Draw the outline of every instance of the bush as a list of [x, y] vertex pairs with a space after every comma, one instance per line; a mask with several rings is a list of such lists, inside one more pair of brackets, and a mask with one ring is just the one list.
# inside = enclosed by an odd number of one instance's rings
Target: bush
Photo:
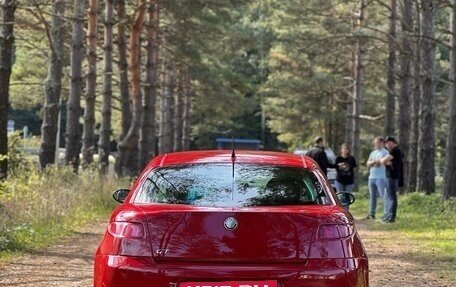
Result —
[[13, 175], [19, 172], [23, 172], [24, 170], [28, 170], [34, 166], [30, 158], [26, 158], [28, 157], [21, 151], [22, 143], [23, 145], [23, 140], [19, 132], [14, 132], [8, 136], [8, 170], [9, 174]]

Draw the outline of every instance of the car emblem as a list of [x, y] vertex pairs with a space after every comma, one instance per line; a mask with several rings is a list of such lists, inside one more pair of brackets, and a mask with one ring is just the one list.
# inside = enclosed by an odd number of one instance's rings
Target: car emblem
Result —
[[238, 221], [233, 217], [229, 217], [225, 219], [224, 223], [224, 227], [228, 230], [234, 230], [238, 225]]
[[170, 251], [167, 249], [157, 249], [156, 251], [157, 255], [161, 256], [165, 255]]

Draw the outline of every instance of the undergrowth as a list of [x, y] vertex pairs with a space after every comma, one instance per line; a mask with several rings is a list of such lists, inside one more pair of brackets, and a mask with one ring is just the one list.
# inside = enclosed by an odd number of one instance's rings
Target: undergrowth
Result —
[[[442, 270], [450, 280], [456, 282], [456, 273], [454, 273], [456, 266], [456, 199], [441, 202], [441, 197], [439, 192], [429, 195], [417, 192], [399, 195], [397, 218], [395, 223], [383, 224], [378, 221], [369, 221], [368, 227], [373, 230], [381, 230], [389, 233], [392, 240], [405, 240], [412, 246], [414, 251], [404, 254], [414, 260], [421, 260], [424, 262], [440, 262], [446, 270]], [[359, 192], [355, 193], [357, 200], [349, 209], [356, 218], [362, 218], [367, 215], [369, 199], [367, 187], [362, 187]], [[377, 210], [378, 217], [382, 216], [382, 204], [380, 200]]]
[[91, 221], [107, 217], [115, 204], [111, 196], [113, 190], [120, 187], [121, 183], [113, 177], [101, 177], [96, 170], [86, 170], [76, 174], [69, 168], [61, 168], [51, 167], [42, 172], [30, 166], [22, 172], [15, 171], [7, 180], [0, 183], [0, 258], [5, 258], [13, 253], [37, 250], [67, 235]]

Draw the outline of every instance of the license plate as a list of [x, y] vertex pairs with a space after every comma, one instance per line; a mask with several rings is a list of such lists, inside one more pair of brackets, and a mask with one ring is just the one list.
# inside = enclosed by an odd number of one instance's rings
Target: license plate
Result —
[[179, 287], [277, 287], [277, 281], [275, 280], [265, 280], [263, 281], [234, 281], [212, 282], [183, 282], [179, 284]]

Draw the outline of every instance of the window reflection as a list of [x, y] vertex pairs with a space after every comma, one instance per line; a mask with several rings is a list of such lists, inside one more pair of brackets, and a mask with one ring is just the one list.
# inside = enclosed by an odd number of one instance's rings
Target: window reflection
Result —
[[135, 203], [153, 203], [186, 204], [200, 206], [231, 206], [235, 207], [316, 204], [320, 202], [319, 194], [322, 194], [322, 188], [314, 174], [304, 169], [300, 168], [251, 164], [236, 164], [233, 177], [231, 164], [191, 164], [153, 169], [135, 198]]

